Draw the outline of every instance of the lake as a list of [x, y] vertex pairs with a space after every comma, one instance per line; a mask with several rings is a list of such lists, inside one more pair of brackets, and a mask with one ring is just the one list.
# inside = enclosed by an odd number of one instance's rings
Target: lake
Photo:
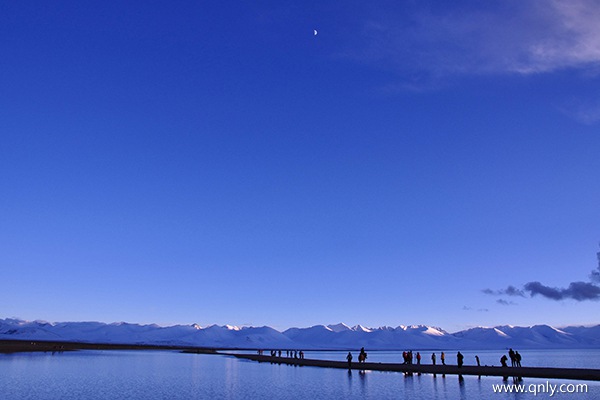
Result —
[[[406, 398], [418, 400], [441, 399], [517, 399], [550, 398], [549, 394], [515, 393], [493, 393], [492, 384], [502, 384], [502, 379], [495, 377], [466, 377], [461, 381], [454, 375], [441, 376], [423, 375], [405, 376], [401, 373], [379, 372], [366, 372], [260, 363], [223, 356], [181, 353], [173, 351], [78, 351], [61, 353], [21, 353], [0, 355], [0, 394], [7, 399], [201, 399], [206, 398], [229, 399], [333, 399], [337, 398], [358, 399], [383, 399]], [[597, 368], [600, 361], [600, 350], [548, 351], [522, 351], [524, 365], [540, 366], [551, 359], [565, 367]], [[553, 384], [588, 384], [587, 394], [554, 394], [556, 398], [600, 399], [600, 382], [549, 381]], [[401, 358], [400, 352], [369, 352], [369, 362], [398, 362]], [[501, 352], [464, 352], [466, 364], [474, 364], [474, 353], [479, 355], [483, 363], [488, 359], [497, 363]], [[306, 352], [306, 358], [326, 358], [343, 360], [345, 352]], [[546, 379], [525, 379], [522, 383], [526, 385], [546, 384]], [[449, 351], [447, 361], [455, 364], [455, 352]], [[424, 352], [423, 362], [429, 361], [430, 352]]]

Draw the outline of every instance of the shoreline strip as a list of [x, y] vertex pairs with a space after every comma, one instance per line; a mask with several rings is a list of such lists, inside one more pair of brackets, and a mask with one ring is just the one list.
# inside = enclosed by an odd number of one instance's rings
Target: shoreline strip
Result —
[[[485, 366], [473, 366], [465, 365], [461, 367], [454, 365], [406, 364], [394, 363], [352, 362], [350, 369], [356, 370], [388, 371], [393, 372], [462, 375], [514, 377], [521, 377], [551, 379], [586, 380], [591, 381], [600, 381], [600, 369], [560, 368], [538, 367], [507, 367]], [[340, 361], [309, 359], [301, 359], [263, 355], [229, 353], [225, 352], [217, 352], [217, 354], [255, 361], [298, 366], [308, 366], [326, 368], [349, 369], [346, 361]]]

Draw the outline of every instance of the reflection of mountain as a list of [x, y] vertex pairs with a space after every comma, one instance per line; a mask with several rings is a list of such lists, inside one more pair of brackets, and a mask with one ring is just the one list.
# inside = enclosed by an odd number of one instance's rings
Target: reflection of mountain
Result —
[[521, 348], [580, 348], [600, 346], [600, 325], [592, 327], [570, 327], [558, 329], [545, 325], [538, 325], [530, 327], [501, 326], [490, 328], [478, 327], [450, 334], [439, 328], [420, 325], [391, 327], [367, 328], [359, 325], [352, 327], [342, 324], [324, 326], [320, 325], [307, 328], [291, 328], [282, 332], [266, 326], [262, 327], [209, 326], [203, 328], [196, 324], [165, 327], [122, 323], [107, 324], [96, 322], [51, 323], [36, 321], [31, 322], [14, 319], [0, 319], [0, 339], [70, 341], [98, 343], [147, 344], [217, 347], [221, 348], [352, 349], [363, 346], [372, 350], [431, 349], [502, 349], [510, 347]]

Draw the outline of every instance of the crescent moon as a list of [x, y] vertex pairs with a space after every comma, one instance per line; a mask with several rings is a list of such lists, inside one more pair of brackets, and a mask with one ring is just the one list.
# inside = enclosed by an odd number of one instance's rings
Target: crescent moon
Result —
[[312, 31], [314, 32], [314, 36], [316, 36], [318, 33], [318, 31], [316, 30]]

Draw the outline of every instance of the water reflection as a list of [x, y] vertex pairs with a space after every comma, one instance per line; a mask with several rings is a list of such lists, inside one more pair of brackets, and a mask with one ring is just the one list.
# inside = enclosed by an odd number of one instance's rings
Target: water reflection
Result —
[[[33, 398], [38, 399], [81, 398], [90, 399], [123, 398], [142, 398], [150, 400], [170, 398], [251, 398], [327, 399], [334, 398], [360, 399], [369, 398], [409, 398], [417, 400], [493, 398], [492, 384], [502, 383], [502, 378], [478, 377], [422, 374], [404, 375], [400, 373], [306, 367], [298, 368], [278, 364], [247, 362], [227, 357], [204, 355], [186, 355], [173, 352], [116, 352], [86, 352], [55, 354], [0, 356], [0, 392], [3, 397], [17, 400]], [[590, 382], [590, 391], [585, 398], [600, 398], [600, 387], [598, 383]], [[519, 399], [534, 399], [533, 395], [523, 394]], [[523, 383], [517, 379], [514, 383]]]
[[368, 395], [367, 381], [366, 377], [367, 373], [363, 370], [359, 370], [358, 374], [360, 379], [359, 380], [361, 389], [361, 393], [364, 395]]
[[348, 391], [351, 392], [352, 390], [353, 385], [352, 380], [353, 377], [352, 370], [348, 369], [347, 374], [348, 387]]
[[463, 375], [458, 374], [458, 383], [461, 397], [460, 395], [461, 400], [466, 398], [466, 392], [464, 379]]

